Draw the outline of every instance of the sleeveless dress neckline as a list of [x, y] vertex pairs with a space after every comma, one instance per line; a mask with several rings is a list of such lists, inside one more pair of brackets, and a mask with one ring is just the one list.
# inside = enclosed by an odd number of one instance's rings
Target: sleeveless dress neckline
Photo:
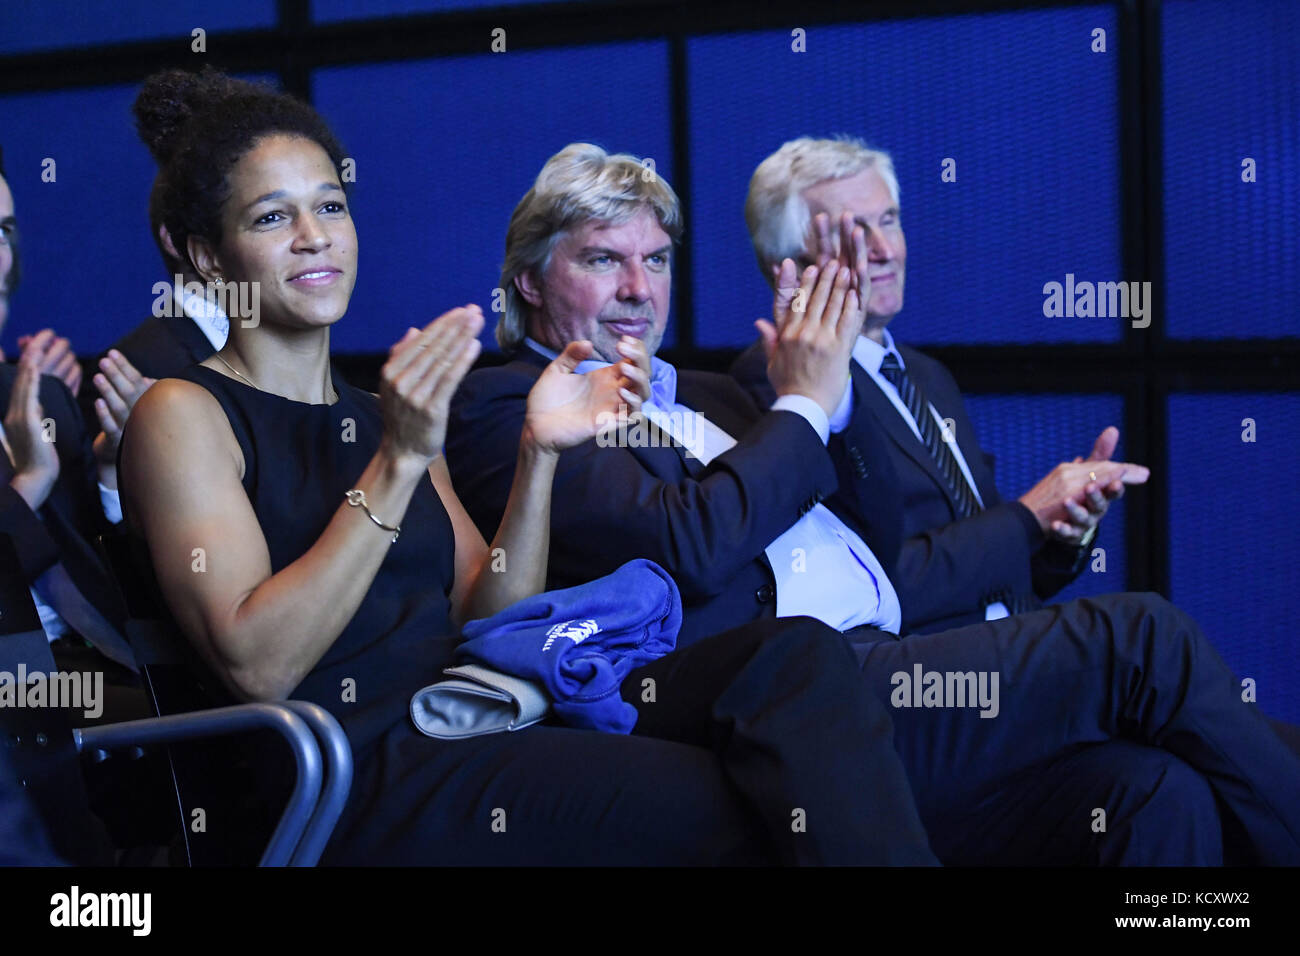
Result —
[[336, 401], [332, 403], [327, 402], [317, 403], [302, 402], [256, 386], [237, 377], [228, 375], [201, 362], [195, 364], [192, 368], [201, 368], [243, 388], [296, 405], [312, 408], [325, 407], [333, 407], [343, 400], [342, 391], [338, 386], [340, 380], [335, 366], [331, 358], [329, 364], [331, 385], [336, 395]]

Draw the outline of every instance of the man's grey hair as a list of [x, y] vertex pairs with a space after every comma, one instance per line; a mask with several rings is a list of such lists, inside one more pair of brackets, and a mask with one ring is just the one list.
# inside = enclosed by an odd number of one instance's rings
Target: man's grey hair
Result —
[[630, 220], [647, 207], [653, 211], [659, 223], [675, 244], [680, 240], [683, 228], [680, 203], [668, 182], [654, 170], [653, 163], [625, 153], [610, 154], [598, 146], [586, 143], [572, 143], [550, 158], [543, 167], [534, 184], [513, 211], [507, 233], [505, 256], [500, 282], [505, 298], [505, 310], [495, 329], [496, 341], [506, 352], [517, 348], [524, 340], [529, 306], [515, 286], [515, 278], [532, 270], [539, 278], [548, 266], [554, 247], [568, 232], [593, 219], [620, 225]]
[[895, 204], [899, 203], [900, 191], [891, 156], [887, 152], [872, 148], [858, 138], [841, 135], [833, 138], [803, 137], [787, 142], [760, 163], [752, 176], [745, 205], [745, 217], [759, 268], [769, 284], [773, 283], [772, 267], [789, 257], [798, 262], [803, 257], [812, 214], [801, 194], [808, 188], [826, 180], [846, 178], [874, 168], [884, 181]]

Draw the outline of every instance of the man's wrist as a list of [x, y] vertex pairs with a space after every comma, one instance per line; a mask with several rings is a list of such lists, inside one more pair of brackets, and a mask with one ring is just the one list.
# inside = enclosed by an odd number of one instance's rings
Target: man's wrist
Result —
[[839, 404], [830, 417], [829, 424], [831, 433], [837, 434], [844, 431], [850, 423], [852, 414], [853, 384], [851, 377], [846, 382]]
[[778, 397], [772, 406], [772, 411], [791, 411], [804, 418], [816, 432], [823, 445], [827, 444], [830, 433], [830, 420], [823, 406], [815, 400], [805, 395], [787, 394]]

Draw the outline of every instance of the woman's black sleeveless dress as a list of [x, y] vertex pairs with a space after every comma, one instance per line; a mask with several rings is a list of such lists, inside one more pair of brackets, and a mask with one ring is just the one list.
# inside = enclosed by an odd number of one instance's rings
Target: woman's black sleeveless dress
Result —
[[[413, 692], [441, 678], [458, 640], [449, 622], [449, 596], [454, 572], [454, 530], [432, 482], [420, 482], [402, 519], [399, 540], [391, 546], [362, 603], [339, 637], [289, 697], [316, 702], [338, 717], [354, 750], [354, 782], [349, 802], [321, 862], [353, 864], [598, 864], [714, 862], [746, 854], [755, 832], [712, 751], [669, 741], [544, 726], [461, 741], [440, 741], [418, 733], [408, 713]], [[253, 388], [199, 364], [177, 375], [210, 391], [224, 410], [246, 461], [243, 483], [265, 536], [275, 574], [313, 547], [380, 445], [382, 421], [378, 400], [331, 372], [340, 399], [333, 405], [301, 403]]]

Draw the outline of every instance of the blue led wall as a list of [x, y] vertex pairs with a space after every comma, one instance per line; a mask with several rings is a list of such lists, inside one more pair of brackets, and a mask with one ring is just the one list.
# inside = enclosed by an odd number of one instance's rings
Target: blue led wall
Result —
[[0, 55], [175, 37], [185, 50], [190, 48], [193, 29], [202, 27], [208, 34], [224, 31], [274, 27], [278, 21], [276, 0], [179, 0], [6, 0], [0, 7]]
[[[1071, 273], [1094, 281], [1119, 280], [1117, 53], [1091, 53], [1092, 29], [1116, 30], [1113, 7], [1099, 7], [948, 17], [808, 29], [805, 53], [793, 52], [790, 31], [702, 37], [687, 41], [693, 205], [687, 222], [692, 239], [698, 345], [722, 347], [753, 341], [752, 319], [771, 314], [771, 296], [756, 267], [742, 214], [748, 181], [758, 163], [790, 138], [848, 133], [892, 153], [901, 188], [901, 207], [908, 248], [905, 309], [914, 343], [1117, 342], [1121, 323], [1103, 318], [1044, 318], [1042, 287]], [[956, 182], [940, 181], [943, 159], [956, 160]]]
[[1163, 170], [1167, 315], [1168, 335], [1182, 338], [1240, 338], [1300, 336], [1300, 5], [1290, 0], [1172, 0], [1162, 5]]
[[[352, 201], [360, 244], [359, 278], [348, 318], [335, 329], [334, 346], [344, 351], [384, 351], [412, 325], [421, 326], [451, 307], [476, 301], [489, 319], [483, 341], [493, 348], [491, 305], [498, 284], [509, 217], [547, 159], [570, 142], [580, 140], [654, 159], [658, 171], [672, 180], [666, 43], [656, 41], [533, 52], [527, 51], [317, 71], [313, 98], [356, 161], [357, 179]], [[608, 82], [609, 77], [637, 76], [636, 84]], [[673, 343], [672, 323], [664, 343]]]
[[[1117, 395], [1002, 395], [982, 394], [966, 396], [968, 410], [982, 448], [996, 456], [995, 474], [999, 491], [1004, 500], [1014, 500], [1026, 492], [1060, 462], [1079, 456], [1087, 457], [1099, 432], [1111, 424], [1122, 430], [1115, 460], [1125, 460], [1123, 399]], [[1098, 530], [1093, 549], [1102, 548], [1103, 554], [1092, 553], [1082, 574], [1048, 603], [1057, 603], [1077, 597], [1127, 590], [1126, 497], [1112, 503]]]
[[321, 23], [373, 18], [380, 16], [447, 12], [485, 8], [519, 7], [548, 1], [544, 0], [311, 0], [311, 12], [314, 19]]
[[1256, 679], [1259, 708], [1273, 716], [1300, 724], [1300, 646], [1296, 623], [1300, 584], [1295, 537], [1290, 533], [1300, 464], [1300, 393], [1177, 393], [1169, 396], [1169, 553], [1172, 600], [1195, 618], [1238, 677]]
[[80, 355], [90, 354], [110, 344], [151, 313], [152, 287], [164, 269], [149, 232], [147, 200], [156, 169], [148, 151], [133, 131], [130, 107], [139, 89], [131, 85], [51, 92], [0, 96], [0, 142], [21, 235], [23, 283], [11, 298], [9, 317], [0, 346], [14, 356], [17, 336], [49, 326], [69, 337]]

